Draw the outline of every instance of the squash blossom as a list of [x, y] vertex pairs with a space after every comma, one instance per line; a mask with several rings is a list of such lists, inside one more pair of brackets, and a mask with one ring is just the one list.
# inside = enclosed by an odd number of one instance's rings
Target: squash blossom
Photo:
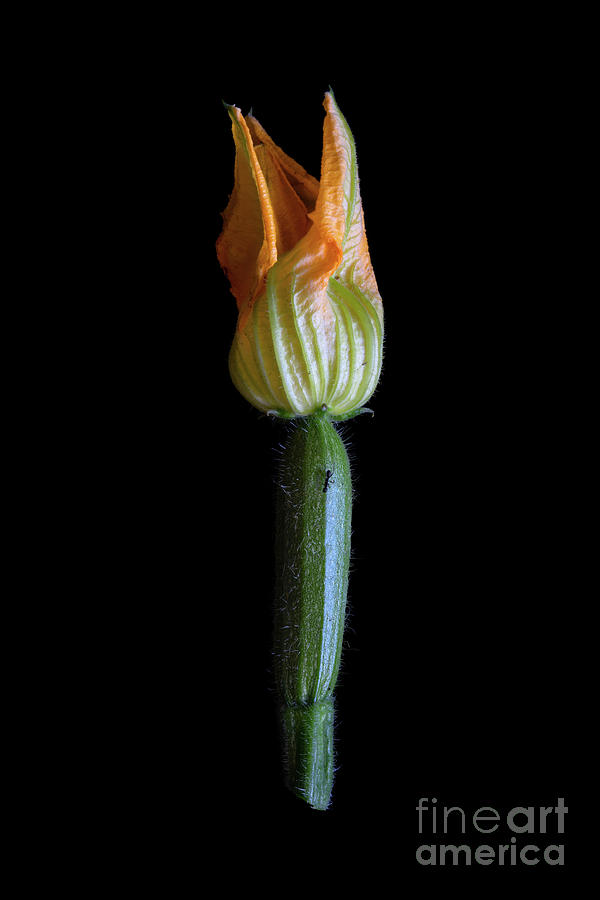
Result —
[[350, 553], [352, 486], [348, 455], [334, 424], [360, 413], [377, 386], [382, 362], [383, 326], [382, 304], [369, 255], [362, 210], [353, 137], [330, 91], [326, 96], [320, 183], [276, 145], [253, 116], [243, 117], [238, 107], [228, 106], [236, 149], [234, 187], [223, 216], [223, 230], [217, 242], [217, 255], [238, 305], [238, 321], [229, 359], [230, 374], [237, 389], [256, 409], [281, 417], [285, 431], [276, 498], [276, 572], [273, 665], [279, 707], [284, 775], [288, 788], [315, 809], [326, 810], [331, 800], [334, 766], [334, 690], [341, 660]]
[[223, 215], [224, 225], [217, 243], [217, 256], [230, 282], [240, 312], [229, 361], [232, 380], [243, 396], [260, 411], [292, 416], [306, 416], [324, 407], [334, 416], [347, 416], [364, 405], [375, 390], [381, 370], [383, 337], [382, 303], [369, 255], [359, 188], [354, 139], [330, 91], [325, 96], [325, 119], [320, 183], [276, 145], [253, 116], [244, 117], [236, 106], [228, 106], [236, 150], [234, 188]]

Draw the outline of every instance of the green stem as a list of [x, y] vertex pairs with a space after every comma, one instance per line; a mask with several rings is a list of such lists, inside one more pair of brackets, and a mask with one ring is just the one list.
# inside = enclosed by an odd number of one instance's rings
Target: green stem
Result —
[[274, 638], [275, 677], [279, 698], [285, 775], [288, 787], [316, 809], [326, 809], [329, 804], [333, 779], [333, 695], [340, 664], [346, 604], [350, 550], [352, 490], [349, 461], [345, 448], [327, 413], [318, 412], [293, 424], [288, 443], [284, 450], [277, 499], [276, 547], [277, 579]]

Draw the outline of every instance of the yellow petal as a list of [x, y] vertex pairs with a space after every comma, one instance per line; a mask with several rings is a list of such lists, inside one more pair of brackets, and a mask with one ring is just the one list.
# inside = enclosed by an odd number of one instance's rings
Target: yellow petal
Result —
[[223, 214], [224, 226], [217, 243], [218, 259], [228, 278], [241, 315], [246, 316], [256, 296], [263, 287], [266, 274], [277, 259], [275, 218], [265, 180], [254, 149], [251, 135], [238, 107], [230, 106], [228, 110], [232, 120], [232, 131], [236, 149], [234, 181], [234, 187], [228, 204]]

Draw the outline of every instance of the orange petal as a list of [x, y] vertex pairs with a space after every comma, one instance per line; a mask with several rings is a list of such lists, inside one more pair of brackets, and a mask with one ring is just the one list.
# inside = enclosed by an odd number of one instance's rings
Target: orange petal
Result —
[[267, 272], [277, 259], [275, 218], [265, 180], [254, 149], [252, 138], [239, 108], [230, 105], [228, 109], [232, 122], [232, 131], [236, 149], [234, 181], [234, 187], [228, 204], [223, 214], [224, 225], [217, 243], [218, 259], [228, 278], [240, 312], [247, 304], [251, 304], [262, 287]]
[[343, 247], [349, 211], [352, 207], [353, 201], [354, 175], [356, 167], [353, 141], [350, 133], [334, 103], [331, 94], [327, 93], [323, 104], [327, 113], [324, 124], [320, 187], [313, 218], [323, 235], [338, 246], [341, 252]]
[[268, 144], [258, 144], [254, 149], [264, 176], [275, 218], [277, 251], [278, 258], [294, 247], [307, 232], [311, 225], [305, 205], [290, 184], [277, 157]]
[[[331, 93], [326, 93], [324, 103], [326, 114], [323, 130], [323, 146], [320, 183], [315, 208], [310, 217], [314, 225], [286, 257], [277, 263], [270, 276], [270, 284], [294, 285], [295, 302], [305, 309], [322, 310], [327, 301], [325, 292], [330, 278], [340, 272], [344, 276], [359, 263], [366, 265], [363, 256], [366, 243], [362, 215], [354, 141], [351, 133]], [[347, 246], [349, 254], [343, 256]]]
[[355, 285], [364, 291], [377, 308], [381, 311], [381, 300], [370, 258], [364, 222], [364, 217], [360, 193], [355, 144], [352, 134], [331, 93], [326, 93], [324, 105], [327, 112], [325, 126], [322, 183], [326, 187], [320, 192], [317, 210], [334, 234], [341, 236], [343, 259], [335, 274], [336, 280], [349, 286]]
[[245, 118], [254, 141], [255, 145], [261, 143], [269, 148], [273, 157], [277, 159], [289, 182], [300, 198], [309, 212], [314, 209], [319, 189], [319, 183], [317, 179], [307, 173], [303, 167], [285, 153], [277, 146], [257, 120], [250, 115]]
[[286, 256], [278, 261], [268, 276], [272, 294], [275, 290], [280, 296], [293, 297], [296, 312], [303, 316], [316, 313], [325, 319], [331, 319], [326, 292], [329, 280], [344, 264], [344, 246], [348, 236], [355, 237], [356, 221], [362, 222], [362, 218], [354, 142], [350, 131], [331, 94], [326, 93], [324, 103], [326, 114], [323, 130], [323, 144], [320, 185], [315, 208], [310, 216], [314, 225]]

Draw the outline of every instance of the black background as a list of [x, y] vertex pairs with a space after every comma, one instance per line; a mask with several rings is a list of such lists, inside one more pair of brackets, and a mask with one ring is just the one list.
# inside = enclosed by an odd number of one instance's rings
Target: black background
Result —
[[[373, 888], [410, 872], [422, 883], [440, 872], [416, 866], [417, 800], [424, 796], [469, 812], [488, 805], [504, 814], [514, 806], [551, 806], [562, 796], [573, 814], [571, 753], [581, 739], [577, 693], [587, 665], [576, 636], [587, 596], [580, 565], [590, 546], [579, 517], [579, 418], [573, 380], [586, 365], [577, 352], [578, 192], [572, 83], [582, 77], [558, 45], [535, 32], [496, 42], [486, 30], [478, 42], [432, 43], [427, 31], [392, 40], [382, 53], [370, 38], [355, 65], [313, 59], [308, 46], [301, 64], [284, 50], [267, 57], [239, 35], [234, 54], [226, 34], [215, 35], [219, 60], [201, 67], [191, 50], [169, 56], [168, 89], [156, 78], [150, 157], [139, 191], [150, 241], [140, 254], [149, 301], [140, 296], [140, 320], [131, 324], [138, 351], [122, 418], [133, 448], [125, 470], [132, 519], [144, 521], [136, 557], [148, 588], [148, 603], [141, 599], [141, 651], [151, 659], [156, 688], [148, 702], [166, 718], [154, 735], [165, 749], [166, 797], [178, 803], [177, 824], [194, 823], [183, 839], [184, 854], [207, 824], [216, 845], [235, 847], [236, 861], [249, 878], [264, 876], [270, 856], [294, 860], [343, 854], [346, 868], [369, 874]], [[356, 489], [348, 625], [337, 693], [337, 772], [331, 809], [316, 813], [286, 791], [281, 782], [275, 700], [271, 678], [271, 611], [273, 576], [273, 482], [284, 425], [263, 416], [238, 395], [228, 377], [227, 356], [236, 322], [235, 303], [213, 250], [233, 180], [234, 147], [224, 101], [252, 111], [280, 147], [319, 177], [324, 93], [330, 85], [355, 137], [366, 229], [385, 314], [385, 347], [382, 379], [366, 414], [344, 426]], [[545, 867], [514, 867], [528, 881]], [[468, 829], [464, 841], [476, 847], [487, 839]]]

